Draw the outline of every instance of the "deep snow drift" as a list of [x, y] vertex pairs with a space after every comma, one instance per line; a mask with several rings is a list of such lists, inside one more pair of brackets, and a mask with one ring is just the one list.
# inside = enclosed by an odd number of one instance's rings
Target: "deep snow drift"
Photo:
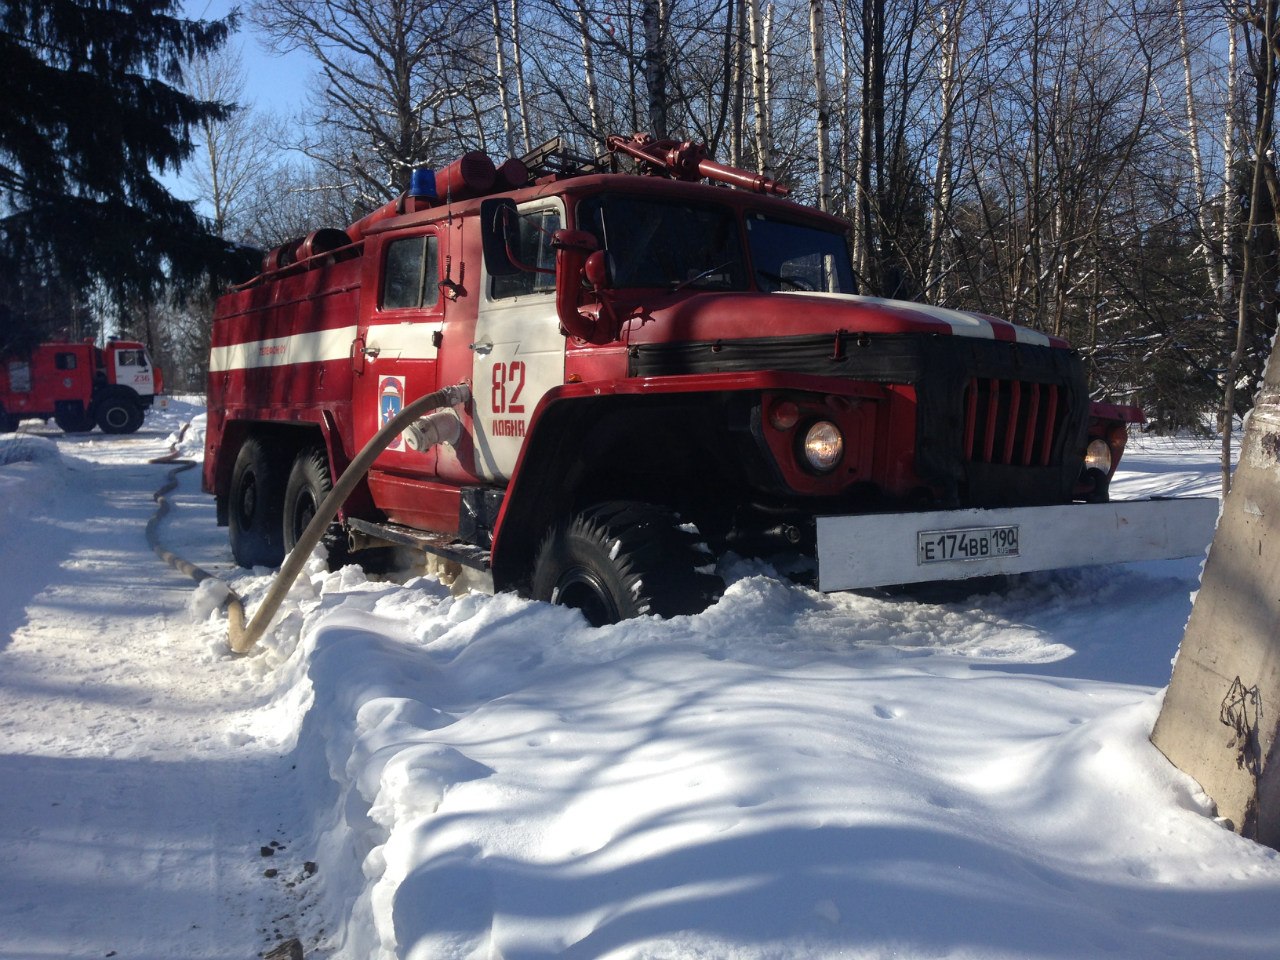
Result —
[[[149, 464], [182, 420], [195, 419], [182, 448], [199, 457], [199, 407], [175, 402], [131, 438], [66, 437], [31, 422], [0, 445], [0, 884], [0, 957], [248, 957], [296, 935], [312, 957], [500, 958], [569, 957], [1274, 958], [1280, 935], [1280, 857], [1218, 826], [1206, 797], [1146, 742], [1196, 586], [1197, 560], [1094, 568], [898, 594], [823, 595], [782, 583], [757, 563], [726, 563], [726, 596], [701, 616], [588, 629], [576, 613], [511, 597], [455, 596], [434, 579], [374, 583], [353, 567], [329, 575], [317, 559], [259, 650], [244, 659], [228, 654], [214, 586], [196, 589], [149, 554], [142, 531], [165, 470]], [[1145, 440], [1132, 443], [1116, 495], [1216, 492], [1215, 449], [1206, 443]], [[186, 473], [161, 533], [167, 547], [230, 578], [252, 605], [271, 578], [234, 569], [195, 471]]]

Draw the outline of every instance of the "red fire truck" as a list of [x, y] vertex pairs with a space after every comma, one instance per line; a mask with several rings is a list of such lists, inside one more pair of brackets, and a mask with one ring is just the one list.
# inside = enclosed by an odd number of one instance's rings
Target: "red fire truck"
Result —
[[409, 401], [450, 385], [466, 385], [469, 399], [432, 415], [434, 446], [410, 429], [391, 442], [341, 509], [328, 542], [337, 551], [400, 543], [448, 559], [492, 586], [578, 607], [595, 624], [650, 612], [668, 616], [702, 609], [722, 587], [712, 564], [723, 553], [784, 555], [822, 591], [1192, 554], [1206, 548], [1216, 514], [1215, 500], [1109, 502], [1108, 488], [1138, 409], [1090, 402], [1080, 357], [1060, 339], [987, 316], [857, 294], [844, 221], [788, 201], [780, 183], [713, 162], [698, 144], [611, 137], [608, 157], [576, 161], [554, 145], [498, 167], [476, 152], [437, 172], [418, 171], [407, 194], [344, 230], [323, 229], [268, 254], [262, 274], [219, 300], [212, 339], [204, 481], [241, 565], [278, 565], [354, 454]]
[[133, 433], [141, 426], [146, 410], [163, 390], [162, 372], [153, 364], [145, 346], [139, 342], [114, 339], [101, 349], [92, 341], [43, 343], [26, 355], [11, 356], [0, 362], [0, 432], [12, 432], [22, 419], [52, 419], [67, 433], [89, 432], [96, 424], [105, 434]]

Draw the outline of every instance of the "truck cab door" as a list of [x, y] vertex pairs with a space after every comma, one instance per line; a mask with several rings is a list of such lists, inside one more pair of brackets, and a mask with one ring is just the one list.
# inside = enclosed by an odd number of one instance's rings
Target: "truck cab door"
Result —
[[552, 196], [520, 205], [520, 261], [531, 269], [509, 276], [483, 276], [473, 349], [475, 473], [484, 479], [502, 482], [512, 475], [534, 411], [544, 394], [564, 382], [565, 338], [561, 332], [555, 305], [555, 252], [551, 246], [551, 235], [564, 224], [563, 200]]
[[152, 396], [155, 392], [154, 375], [145, 349], [136, 348], [111, 349], [112, 365], [108, 375], [113, 383], [132, 388], [139, 396]]
[[[420, 226], [367, 239], [378, 243], [371, 259], [373, 277], [366, 273], [366, 286], [376, 290], [376, 299], [369, 312], [362, 312], [357, 338], [353, 347], [355, 448], [360, 449], [382, 425], [398, 414], [405, 404], [438, 388], [437, 360], [446, 303], [441, 289], [442, 237], [436, 226]], [[400, 435], [379, 456], [370, 475], [371, 487], [379, 484], [379, 471], [403, 475], [435, 475], [438, 451], [410, 451]]]

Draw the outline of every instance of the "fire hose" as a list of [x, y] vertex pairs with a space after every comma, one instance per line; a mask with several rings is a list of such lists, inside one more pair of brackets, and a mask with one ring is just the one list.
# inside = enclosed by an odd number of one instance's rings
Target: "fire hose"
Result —
[[[411, 448], [421, 450], [456, 439], [459, 422], [451, 407], [469, 402], [472, 393], [465, 382], [422, 396], [408, 404], [373, 435], [347, 467], [317, 508], [314, 515], [285, 560], [262, 601], [246, 624], [243, 602], [228, 586], [228, 641], [232, 652], [242, 655], [251, 651], [263, 634], [315, 548], [351, 492], [368, 471], [379, 454], [402, 432], [409, 431]], [[176, 474], [194, 465], [193, 461], [160, 458], [159, 462], [171, 462], [178, 466], [170, 475], [169, 483], [154, 495], [160, 508], [147, 526], [148, 539], [156, 553], [171, 566], [201, 582], [214, 576], [162, 549], [155, 536], [155, 529], [169, 508], [163, 494], [176, 487]]]

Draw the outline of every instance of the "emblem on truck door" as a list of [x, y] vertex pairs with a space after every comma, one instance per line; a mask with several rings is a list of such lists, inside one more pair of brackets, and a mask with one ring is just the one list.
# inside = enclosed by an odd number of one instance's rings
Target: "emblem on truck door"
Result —
[[[380, 381], [379, 390], [380, 394], [379, 405], [380, 425], [385, 425], [401, 412], [403, 405], [403, 400], [405, 388], [405, 381], [403, 377], [395, 376], [386, 376]], [[388, 444], [387, 449], [396, 450], [400, 449], [402, 444], [402, 437], [398, 435]]]

